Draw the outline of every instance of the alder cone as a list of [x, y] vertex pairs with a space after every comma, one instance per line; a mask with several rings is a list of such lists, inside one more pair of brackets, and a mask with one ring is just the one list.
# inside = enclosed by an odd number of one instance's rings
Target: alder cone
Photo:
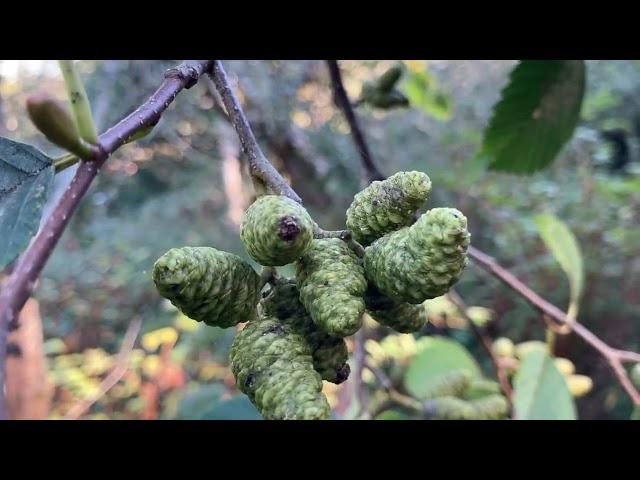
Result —
[[225, 328], [255, 319], [260, 290], [260, 278], [251, 266], [238, 256], [209, 247], [183, 247], [171, 249], [156, 261], [153, 272], [153, 279], [159, 293], [191, 319], [203, 322], [208, 325]]
[[344, 337], [354, 334], [361, 326], [365, 307], [363, 296], [367, 286], [361, 261], [344, 241], [335, 238], [314, 240], [297, 264], [296, 278], [300, 291], [300, 300], [316, 325], [331, 336]]
[[369, 285], [364, 298], [367, 311], [372, 318], [379, 323], [392, 329], [400, 333], [411, 333], [416, 332], [423, 328], [427, 321], [427, 315], [425, 305], [415, 305], [404, 302], [398, 302], [393, 300], [379, 292], [373, 285]]
[[443, 375], [428, 391], [423, 393], [422, 398], [427, 399], [450, 396], [455, 397], [461, 397], [468, 388], [471, 380], [471, 376], [466, 370], [456, 370]]
[[495, 420], [507, 418], [508, 412], [508, 403], [502, 395], [494, 394], [476, 400], [468, 401], [452, 396], [442, 396], [429, 401], [426, 405], [426, 417], [438, 420]]
[[315, 420], [330, 419], [330, 407], [326, 398], [322, 392], [323, 384], [319, 373], [314, 370], [311, 351], [304, 337], [288, 324], [282, 324], [277, 318], [263, 317], [246, 325], [235, 338], [230, 351], [231, 368], [239, 389], [246, 394], [266, 420]]
[[492, 394], [501, 394], [501, 389], [499, 383], [494, 381], [482, 378], [472, 378], [470, 381], [468, 386], [463, 395], [464, 400], [473, 400], [485, 397]]
[[322, 379], [335, 384], [340, 384], [348, 378], [350, 373], [350, 367], [348, 363], [348, 351], [344, 339], [327, 334], [314, 323], [299, 299], [299, 290], [294, 280], [280, 280], [260, 303], [261, 314], [268, 317], [277, 318], [281, 323], [291, 325], [297, 333], [301, 334], [307, 341], [312, 353], [314, 369], [321, 375]]
[[434, 208], [425, 213], [415, 224], [384, 236], [365, 249], [364, 264], [367, 278], [381, 292], [394, 300], [417, 304], [444, 294], [458, 281], [468, 262], [466, 253], [470, 240], [466, 217], [455, 208]]
[[287, 197], [275, 195], [266, 195], [258, 198], [245, 212], [240, 228], [240, 236], [247, 252], [255, 261], [265, 266], [282, 266], [293, 262], [300, 258], [312, 241], [314, 223], [304, 207]]
[[353, 238], [363, 245], [366, 246], [384, 235], [414, 223], [416, 213], [425, 203], [428, 199], [431, 191], [431, 180], [425, 173], [414, 171], [399, 172], [382, 181], [374, 181], [367, 187], [355, 195], [353, 200], [346, 213], [346, 226], [353, 233]]

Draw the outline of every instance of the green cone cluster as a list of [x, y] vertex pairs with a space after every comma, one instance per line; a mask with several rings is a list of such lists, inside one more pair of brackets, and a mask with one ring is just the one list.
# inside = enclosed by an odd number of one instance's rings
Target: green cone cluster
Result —
[[[280, 278], [275, 269], [265, 269], [261, 278], [248, 263], [236, 255], [207, 247], [172, 248], [155, 262], [153, 279], [159, 292], [191, 319], [222, 328], [247, 323], [236, 336], [230, 352], [231, 367], [239, 390], [245, 393], [266, 419], [328, 419], [331, 409], [322, 391], [323, 380], [337, 384], [344, 382], [350, 374], [346, 338], [361, 329], [365, 310], [379, 323], [402, 333], [418, 332], [427, 321], [424, 300], [444, 294], [459, 278], [467, 262], [466, 251], [470, 239], [464, 215], [452, 208], [435, 208], [415, 220], [417, 213], [429, 197], [432, 183], [426, 174], [418, 172], [399, 172], [383, 182], [375, 182], [356, 195], [347, 213], [347, 225], [354, 239], [366, 246], [364, 250], [348, 236], [313, 239], [317, 226], [303, 207], [286, 196], [262, 195], [246, 210], [240, 228], [240, 236], [249, 256], [261, 265], [271, 267], [296, 264], [295, 279]], [[435, 409], [441, 417], [484, 418], [499, 417], [503, 409], [495, 386], [459, 376], [445, 379], [429, 393], [429, 401], [443, 403], [442, 409]], [[383, 83], [393, 86], [395, 73], [391, 72]], [[260, 298], [265, 283], [272, 285]]]
[[470, 385], [471, 376], [465, 369], [460, 371], [454, 371], [444, 375], [435, 382], [433, 386], [427, 391], [423, 393], [422, 398], [427, 399], [431, 399], [441, 397], [462, 397]]
[[427, 418], [449, 420], [494, 420], [506, 418], [508, 414], [508, 403], [505, 397], [501, 394], [499, 384], [494, 381], [473, 377], [466, 370], [455, 370], [445, 375], [428, 390], [422, 398], [426, 399], [425, 408]]
[[348, 352], [346, 343], [342, 338], [330, 336], [321, 329], [316, 326], [299, 300], [299, 290], [294, 280], [280, 280], [260, 303], [262, 315], [277, 318], [281, 323], [290, 325], [306, 339], [312, 353], [314, 369], [321, 375], [322, 379], [338, 385], [345, 381], [350, 373], [350, 367], [348, 363]]
[[296, 277], [300, 290], [300, 299], [316, 325], [332, 336], [343, 337], [354, 334], [361, 326], [365, 307], [363, 296], [367, 286], [363, 268], [360, 260], [344, 241], [335, 238], [314, 240], [297, 263]]
[[427, 315], [425, 305], [415, 305], [404, 302], [399, 302], [392, 300], [378, 291], [374, 286], [370, 284], [365, 295], [365, 303], [367, 311], [372, 318], [379, 323], [392, 329], [400, 333], [411, 333], [416, 332], [423, 328], [427, 321]]
[[159, 293], [190, 318], [217, 327], [230, 327], [242, 322], [247, 322], [255, 317], [259, 295], [259, 277], [250, 265], [236, 255], [207, 247], [184, 247], [171, 249], [155, 262], [153, 272], [153, 279]]
[[409, 107], [410, 103], [407, 97], [395, 87], [402, 76], [404, 69], [402, 64], [397, 64], [390, 68], [375, 81], [365, 83], [360, 98], [360, 102], [367, 104], [374, 108], [385, 109]]
[[414, 171], [396, 173], [384, 181], [375, 181], [363, 190], [355, 195], [353, 200], [346, 213], [346, 226], [353, 233], [353, 238], [363, 245], [366, 246], [384, 235], [414, 223], [416, 213], [425, 203], [428, 199], [431, 191], [431, 180], [425, 173]]
[[415, 224], [384, 236], [365, 249], [364, 261], [366, 277], [384, 294], [395, 300], [416, 304], [443, 295], [460, 277], [468, 262], [466, 253], [470, 240], [466, 217], [455, 208], [435, 208], [422, 215]]
[[440, 420], [495, 420], [504, 419], [508, 413], [508, 405], [506, 400], [503, 396], [494, 394], [476, 400], [468, 401], [452, 396], [444, 396], [428, 401], [425, 408], [427, 417], [431, 419]]
[[282, 266], [293, 262], [302, 256], [312, 240], [314, 223], [304, 207], [287, 197], [275, 195], [266, 195], [258, 198], [246, 211], [240, 227], [240, 235], [243, 243], [249, 255], [257, 262], [265, 266]]
[[282, 420], [315, 420], [330, 419], [330, 407], [322, 391], [322, 380], [319, 373], [314, 370], [311, 351], [304, 337], [295, 331], [291, 325], [284, 324], [272, 317], [264, 317], [258, 320], [248, 323], [244, 329], [238, 333], [232, 345], [230, 354], [231, 366], [238, 388], [249, 397], [265, 419]]

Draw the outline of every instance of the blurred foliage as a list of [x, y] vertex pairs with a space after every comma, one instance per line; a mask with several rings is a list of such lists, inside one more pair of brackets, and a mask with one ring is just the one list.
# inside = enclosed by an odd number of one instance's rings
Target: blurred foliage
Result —
[[[235, 388], [226, 354], [234, 333], [200, 325], [179, 315], [158, 296], [149, 277], [154, 260], [172, 246], [209, 245], [247, 257], [238, 240], [238, 216], [251, 200], [250, 182], [234, 134], [222, 116], [206, 80], [179, 96], [149, 136], [121, 149], [109, 161], [81, 205], [42, 275], [35, 297], [41, 302], [51, 375], [57, 387], [52, 418], [62, 417], [72, 405], [94, 393], [115, 363], [124, 332], [132, 318], [143, 318], [142, 330], [123, 379], [93, 405], [85, 418], [255, 418], [255, 413]], [[563, 309], [570, 303], [570, 289], [564, 273], [539, 236], [534, 217], [549, 212], [563, 219], [581, 247], [584, 261], [584, 288], [578, 320], [614, 346], [640, 351], [640, 147], [640, 61], [587, 61], [586, 95], [576, 134], [549, 168], [526, 178], [488, 171], [472, 160], [515, 61], [428, 61], [404, 61], [413, 77], [400, 87], [422, 107], [387, 111], [362, 108], [357, 111], [375, 159], [385, 174], [414, 168], [429, 173], [435, 187], [430, 206], [455, 206], [468, 215], [473, 244], [496, 258], [538, 292]], [[344, 118], [334, 106], [326, 68], [322, 61], [225, 61], [264, 152], [295, 186], [316, 220], [326, 229], [343, 228], [346, 207], [363, 184], [361, 166]], [[430, 334], [454, 339], [474, 357], [484, 377], [495, 378], [490, 361], [455, 306], [442, 297], [425, 303], [431, 321], [420, 335], [397, 335], [370, 323], [366, 358], [380, 360], [401, 388], [406, 369]], [[162, 61], [80, 61], [99, 131], [103, 131], [148, 98], [174, 60]], [[508, 337], [515, 343], [544, 339], [544, 329], [536, 311], [472, 263], [456, 288], [470, 307], [466, 313], [492, 337]], [[556, 355], [572, 359], [578, 370], [593, 379], [593, 391], [576, 400], [579, 418], [630, 418], [631, 405], [603, 359], [574, 337], [558, 337]], [[30, 73], [0, 80], [0, 134], [34, 145], [53, 157], [63, 152], [48, 144], [29, 122], [24, 107], [25, 96], [41, 88], [63, 100], [64, 92], [60, 76]], [[350, 98], [359, 98], [364, 83], [382, 74], [398, 61], [340, 61]], [[606, 167], [613, 150], [600, 131], [612, 128], [626, 128], [632, 160], [625, 173], [610, 174]], [[325, 385], [337, 418], [354, 417], [352, 379], [341, 386]], [[54, 191], [64, 191], [73, 169], [56, 177]], [[383, 394], [365, 369], [373, 404]], [[418, 96], [415, 84], [429, 85], [430, 95]], [[404, 411], [386, 411], [383, 418], [405, 418]]]

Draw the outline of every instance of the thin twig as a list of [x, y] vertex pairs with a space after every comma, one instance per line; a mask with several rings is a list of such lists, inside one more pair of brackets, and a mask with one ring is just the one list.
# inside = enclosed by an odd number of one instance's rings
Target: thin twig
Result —
[[348, 241], [352, 238], [352, 234], [350, 230], [341, 230], [333, 231], [325, 230], [318, 228], [314, 231], [314, 238], [319, 239], [338, 238], [344, 241]]
[[[372, 365], [367, 361], [364, 366], [370, 371], [371, 371], [379, 385], [384, 389], [392, 402], [420, 414], [424, 413], [422, 403], [417, 400], [401, 393], [396, 390], [388, 376], [380, 369]], [[372, 417], [373, 418], [381, 412], [379, 407], [378, 411], [371, 413]]]
[[492, 341], [489, 337], [466, 313], [467, 307], [465, 303], [458, 293], [453, 289], [448, 291], [448, 296], [451, 301], [458, 309], [469, 325], [472, 331], [483, 347], [490, 358], [493, 365], [502, 391], [509, 403], [511, 408], [512, 389], [506, 374], [493, 350]]
[[353, 362], [354, 370], [353, 374], [354, 378], [354, 387], [355, 395], [359, 405], [359, 412], [357, 416], [359, 416], [363, 413], [368, 411], [368, 395], [363, 380], [363, 372], [365, 364], [365, 353], [364, 344], [366, 340], [365, 325], [363, 325], [354, 336], [354, 349]]
[[369, 182], [377, 180], [381, 180], [385, 178], [376, 165], [369, 150], [368, 146], [354, 110], [344, 87], [338, 63], [336, 60], [326, 60], [329, 71], [334, 95], [334, 102], [343, 112], [350, 127], [350, 130], [362, 161]]
[[[622, 365], [623, 362], [635, 362], [640, 361], [640, 354], [612, 348], [587, 329], [554, 305], [543, 299], [508, 271], [502, 267], [491, 257], [472, 246], [468, 246], [468, 256], [486, 270], [507, 285], [545, 315], [561, 325], [569, 328], [599, 352], [608, 361], [620, 383], [636, 406], [640, 405], [640, 392], [634, 387]], [[337, 62], [329, 59], [328, 63], [336, 102], [343, 110], [347, 119], [356, 118], [350, 101], [342, 84], [341, 74]], [[369, 177], [373, 171], [380, 173], [372, 162], [366, 142], [356, 120], [353, 124], [350, 120], [352, 136], [360, 154], [363, 166]]]
[[27, 250], [20, 258], [13, 272], [0, 292], [0, 419], [5, 419], [6, 413], [2, 388], [4, 381], [4, 361], [7, 327], [29, 297], [41, 272], [77, 207], [99, 170], [110, 155], [126, 142], [136, 132], [158, 122], [162, 114], [181, 90], [192, 87], [209, 67], [211, 61], [186, 61], [180, 65], [167, 71], [163, 82], [156, 92], [140, 107], [99, 137], [99, 146], [93, 159], [81, 162], [71, 183], [58, 202], [54, 210]]
[[473, 247], [469, 246], [468, 255], [482, 268], [492, 274], [526, 300], [535, 308], [548, 317], [562, 325], [568, 325], [572, 331], [595, 349], [608, 361], [619, 381], [636, 406], [640, 405], [640, 393], [632, 384], [622, 363], [626, 361], [638, 361], [640, 355], [636, 353], [612, 348], [581, 324], [554, 305], [544, 299], [522, 282], [510, 272], [498, 264], [495, 259]]
[[136, 339], [141, 327], [142, 322], [140, 318], [136, 318], [130, 324], [124, 336], [121, 348], [117, 357], [116, 364], [108, 375], [101, 383], [96, 393], [87, 399], [79, 401], [68, 411], [64, 418], [66, 420], [75, 420], [81, 417], [121, 379], [129, 368], [129, 361]]
[[231, 87], [224, 68], [219, 60], [214, 60], [213, 67], [210, 75], [222, 99], [226, 110], [240, 140], [244, 152], [248, 159], [251, 175], [270, 187], [277, 194], [286, 196], [301, 204], [302, 200], [264, 155], [256, 140], [255, 136], [249, 124], [237, 98]]

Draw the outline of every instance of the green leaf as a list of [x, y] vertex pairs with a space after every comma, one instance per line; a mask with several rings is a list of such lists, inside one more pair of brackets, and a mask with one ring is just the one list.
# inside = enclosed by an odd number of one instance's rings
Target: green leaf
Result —
[[535, 217], [534, 221], [543, 240], [549, 250], [558, 262], [568, 277], [570, 285], [571, 297], [571, 309], [573, 316], [577, 315], [579, 301], [582, 294], [584, 282], [584, 273], [583, 260], [579, 244], [573, 234], [563, 221], [552, 214], [543, 214]]
[[546, 351], [537, 349], [528, 354], [523, 360], [515, 377], [514, 384], [514, 394], [513, 399], [516, 419], [523, 420], [575, 420], [577, 415], [573, 399], [568, 389], [564, 376], [557, 368], [553, 358], [548, 355]]
[[262, 420], [263, 418], [246, 396], [242, 395], [238, 395], [232, 399], [220, 403], [216, 405], [199, 418], [202, 420]]
[[636, 406], [633, 411], [631, 415], [630, 420], [640, 420], [640, 406]]
[[427, 114], [441, 121], [446, 121], [450, 119], [453, 113], [453, 105], [450, 96], [440, 89], [435, 78], [427, 70], [421, 71], [416, 71], [412, 70], [407, 72], [406, 79], [401, 85], [401, 89], [409, 100], [411, 106], [421, 109]]
[[375, 420], [410, 420], [410, 417], [404, 413], [398, 410], [391, 409], [389, 410], [385, 410], [375, 417]]
[[523, 60], [512, 71], [509, 84], [503, 89], [501, 98], [494, 108], [493, 116], [485, 133], [480, 155], [492, 170], [521, 174], [526, 174], [538, 171], [550, 165], [562, 147], [571, 137], [579, 118], [582, 101], [584, 95], [586, 71], [584, 60]]
[[179, 404], [175, 418], [181, 420], [194, 419], [198, 419], [205, 415], [214, 408], [219, 402], [220, 398], [224, 392], [224, 387], [219, 384], [211, 384], [197, 387], [186, 391]]
[[25, 144], [0, 137], [0, 269], [4, 268], [7, 264], [15, 259], [22, 250], [26, 248], [31, 238], [38, 230], [43, 208], [46, 202], [53, 181], [54, 171], [52, 159], [30, 145]]
[[481, 373], [478, 364], [466, 349], [455, 341], [441, 337], [429, 337], [430, 342], [423, 347], [418, 355], [414, 357], [406, 371], [404, 381], [406, 389], [410, 394], [419, 399], [424, 397], [441, 379], [444, 375], [455, 370], [466, 370], [473, 376], [480, 377]]

